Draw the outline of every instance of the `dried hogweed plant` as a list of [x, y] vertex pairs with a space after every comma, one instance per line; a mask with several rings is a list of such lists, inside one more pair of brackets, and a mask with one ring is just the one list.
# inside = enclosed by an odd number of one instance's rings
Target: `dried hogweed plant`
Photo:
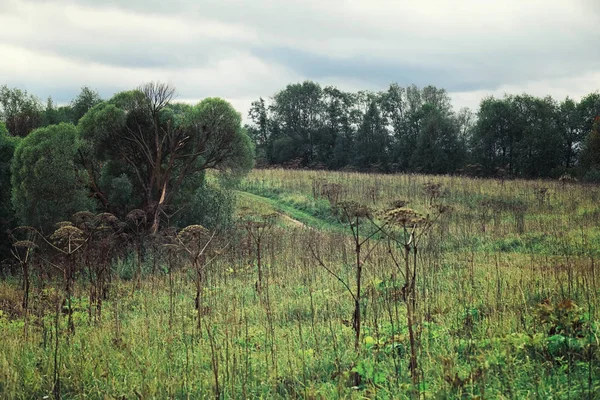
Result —
[[195, 272], [195, 282], [196, 290], [195, 305], [197, 310], [198, 320], [198, 331], [201, 332], [202, 324], [202, 317], [207, 311], [203, 303], [203, 290], [206, 283], [207, 266], [219, 256], [227, 245], [227, 244], [219, 248], [216, 244], [216, 231], [207, 229], [200, 225], [190, 225], [179, 232], [176, 238], [176, 242], [180, 249], [187, 257]]
[[[448, 211], [447, 206], [436, 204], [432, 208], [436, 215], [424, 216], [412, 209], [405, 207], [406, 203], [402, 201], [394, 204], [402, 207], [393, 207], [384, 213], [384, 220], [386, 224], [385, 232], [388, 239], [388, 252], [392, 261], [403, 280], [403, 285], [400, 291], [402, 299], [406, 306], [407, 323], [411, 350], [409, 366], [414, 385], [419, 385], [419, 375], [417, 353], [417, 336], [415, 332], [417, 297], [417, 292], [416, 288], [418, 272], [418, 255], [421, 243], [440, 215]], [[400, 249], [400, 258], [396, 255]]]

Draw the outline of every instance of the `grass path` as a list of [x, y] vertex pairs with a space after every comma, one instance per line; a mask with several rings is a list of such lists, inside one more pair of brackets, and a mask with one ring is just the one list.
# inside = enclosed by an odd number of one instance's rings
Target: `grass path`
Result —
[[236, 193], [242, 201], [246, 201], [250, 203], [257, 203], [266, 207], [271, 210], [280, 214], [287, 221], [292, 225], [313, 228], [321, 230], [340, 230], [342, 227], [325, 220], [321, 219], [288, 205], [280, 203], [276, 200], [244, 191], [236, 191]]

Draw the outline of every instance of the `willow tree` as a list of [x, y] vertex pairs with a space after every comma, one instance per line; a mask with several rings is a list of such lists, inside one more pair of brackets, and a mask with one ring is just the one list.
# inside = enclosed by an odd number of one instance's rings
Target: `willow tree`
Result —
[[[208, 98], [193, 106], [173, 102], [176, 90], [169, 85], [158, 83], [148, 83], [132, 91], [119, 93], [109, 100], [93, 107], [79, 122], [78, 126], [85, 144], [80, 153], [80, 162], [87, 172], [89, 188], [93, 197], [97, 198], [106, 210], [115, 211], [114, 197], [131, 198], [136, 204], [129, 205], [147, 212], [151, 232], [158, 231], [162, 215], [176, 207], [181, 198], [180, 191], [187, 190], [192, 194], [199, 184], [198, 176], [208, 169], [216, 169], [243, 173], [252, 168], [254, 150], [251, 142], [241, 125], [241, 116], [227, 101], [217, 98]], [[130, 192], [114, 196], [119, 187]]]
[[74, 164], [74, 159], [79, 147], [79, 142], [76, 129], [72, 124], [61, 123], [32, 131], [29, 135], [20, 140], [15, 150], [11, 165], [12, 201], [16, 216], [21, 224], [29, 225], [46, 232], [53, 228], [54, 223], [68, 219], [76, 212], [92, 208], [93, 205], [88, 198], [85, 185], [83, 184]]

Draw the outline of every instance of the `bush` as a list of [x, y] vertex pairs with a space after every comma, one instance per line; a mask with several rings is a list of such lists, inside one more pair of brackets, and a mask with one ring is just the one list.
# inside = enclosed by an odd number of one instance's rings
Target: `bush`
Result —
[[198, 188], [189, 202], [175, 218], [173, 222], [175, 226], [182, 227], [197, 224], [201, 225], [209, 229], [226, 229], [232, 226], [233, 222], [233, 216], [235, 205], [235, 197], [232, 191], [216, 185], [205, 183]]

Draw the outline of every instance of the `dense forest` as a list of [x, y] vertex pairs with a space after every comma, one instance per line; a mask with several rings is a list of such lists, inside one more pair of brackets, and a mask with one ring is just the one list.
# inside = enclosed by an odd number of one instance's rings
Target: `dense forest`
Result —
[[466, 108], [454, 111], [450, 95], [443, 89], [432, 86], [419, 88], [414, 85], [405, 88], [394, 83], [385, 91], [348, 93], [331, 86], [323, 87], [312, 81], [288, 85], [267, 101], [261, 98], [251, 104], [248, 132], [257, 144], [258, 165], [280, 165], [381, 172], [414, 172], [432, 174], [462, 173], [474, 176], [494, 176], [532, 178], [557, 178], [564, 176], [596, 182], [600, 177], [597, 147], [600, 143], [597, 121], [600, 114], [600, 93], [595, 92], [583, 97], [578, 103], [569, 97], [560, 102], [549, 96], [541, 98], [526, 94], [506, 95], [502, 98], [487, 97], [482, 100], [476, 113]]

